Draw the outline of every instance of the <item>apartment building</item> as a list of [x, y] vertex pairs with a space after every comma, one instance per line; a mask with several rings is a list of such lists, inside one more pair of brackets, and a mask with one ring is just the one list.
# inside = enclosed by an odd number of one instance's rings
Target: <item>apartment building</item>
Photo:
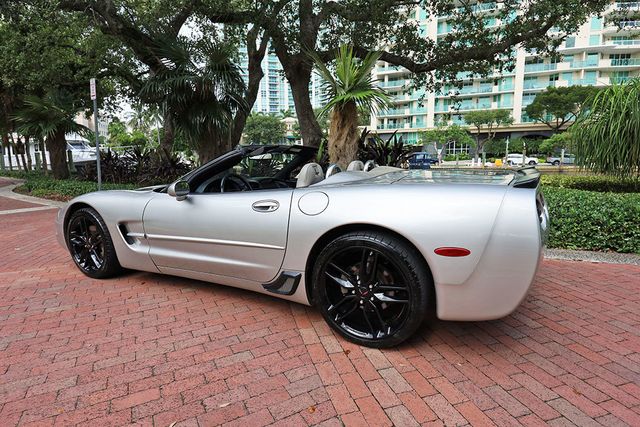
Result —
[[[432, 128], [445, 116], [450, 117], [451, 122], [465, 126], [464, 114], [470, 111], [484, 109], [509, 109], [515, 122], [511, 127], [498, 130], [502, 135], [512, 137], [550, 134], [546, 125], [535, 123], [527, 116], [525, 110], [539, 92], [550, 86], [558, 87], [576, 85], [606, 86], [614, 82], [621, 82], [640, 75], [640, 21], [631, 18], [640, 8], [640, 1], [615, 1], [610, 5], [603, 17], [593, 16], [574, 33], [564, 41], [559, 51], [564, 57], [556, 62], [523, 49], [516, 49], [515, 68], [512, 72], [489, 78], [477, 78], [461, 75], [464, 84], [461, 89], [445, 86], [438, 94], [410, 88], [409, 74], [405, 69], [381, 62], [376, 66], [375, 75], [380, 85], [392, 94], [393, 106], [372, 116], [371, 128], [382, 135], [398, 131], [407, 143], [418, 143], [419, 132]], [[414, 15], [425, 35], [436, 40], [453, 30], [446, 17], [431, 18], [419, 7]], [[494, 2], [479, 2], [475, 7], [489, 25], [501, 25], [494, 15], [499, 5]], [[615, 12], [616, 17], [623, 16], [614, 23], [608, 19]], [[456, 150], [465, 149], [457, 146]]]
[[[261, 113], [274, 114], [289, 110], [295, 114], [295, 108], [292, 94], [281, 65], [277, 57], [274, 53], [268, 53], [263, 60], [262, 65], [264, 76], [261, 82], [258, 95], [252, 111]], [[315, 109], [323, 105], [321, 82], [318, 76], [314, 72], [309, 88], [312, 104]], [[248, 81], [248, 61], [246, 55], [246, 49], [242, 48], [240, 52], [240, 66], [245, 82]]]

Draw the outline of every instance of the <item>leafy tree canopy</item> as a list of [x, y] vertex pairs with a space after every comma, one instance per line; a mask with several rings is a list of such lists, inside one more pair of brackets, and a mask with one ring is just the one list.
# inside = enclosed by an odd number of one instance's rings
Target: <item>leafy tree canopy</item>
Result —
[[533, 102], [526, 107], [526, 114], [537, 122], [544, 123], [556, 133], [569, 122], [574, 121], [580, 113], [588, 104], [594, 95], [599, 89], [592, 86], [570, 86], [568, 87], [549, 87], [544, 91], [537, 94]]
[[245, 132], [246, 143], [255, 144], [281, 144], [285, 135], [285, 125], [278, 116], [259, 113], [252, 113], [248, 118], [246, 123]]
[[[230, 34], [253, 35], [257, 32], [263, 35], [261, 43], [254, 43], [256, 38], [246, 39], [248, 48], [254, 51], [266, 48], [264, 41], [268, 40], [283, 66], [285, 76], [290, 83], [303, 138], [306, 144], [319, 145], [323, 134], [313, 111], [308, 89], [312, 71], [312, 66], [308, 53], [313, 51], [327, 62], [336, 56], [334, 52], [342, 43], [354, 46], [354, 54], [362, 58], [373, 51], [380, 51], [380, 60], [403, 67], [413, 73], [415, 88], [436, 88], [444, 82], [459, 82], [470, 75], [492, 75], [494, 71], [510, 70], [514, 65], [513, 51], [516, 46], [537, 50], [542, 55], [553, 54], [565, 36], [572, 33], [592, 14], [602, 12], [610, 0], [540, 0], [534, 1], [506, 0], [495, 3], [499, 6], [492, 15], [499, 21], [487, 20], [475, 3], [438, 0], [405, 1], [395, 0], [265, 0], [261, 1], [185, 0], [174, 2], [167, 0], [146, 1], [138, 0], [59, 0], [60, 7], [86, 14], [104, 31], [125, 41], [143, 63], [154, 67], [163, 61], [149, 53], [147, 46], [153, 45], [153, 34], [139, 30], [150, 21], [162, 24], [166, 32], [177, 33], [187, 19], [200, 25], [199, 31], [218, 31], [221, 27]], [[428, 38], [416, 19], [416, 12], [422, 18], [448, 15], [447, 24], [453, 30], [436, 40]], [[261, 76], [259, 66], [248, 76]]]
[[540, 153], [551, 154], [559, 150], [564, 149], [571, 151], [573, 147], [574, 143], [573, 136], [570, 130], [566, 132], [560, 133], [555, 134], [549, 138], [544, 140], [540, 145], [539, 149]]

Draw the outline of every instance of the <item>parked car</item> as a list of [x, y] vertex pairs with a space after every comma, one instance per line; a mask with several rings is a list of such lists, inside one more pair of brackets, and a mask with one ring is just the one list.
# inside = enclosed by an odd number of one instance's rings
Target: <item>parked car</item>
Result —
[[[351, 169], [336, 173], [334, 165], [329, 178], [315, 162], [316, 150], [305, 146], [253, 146], [239, 147], [180, 178], [172, 184], [131, 190], [93, 192], [71, 200], [58, 214], [56, 227], [59, 243], [67, 248], [76, 266], [89, 277], [101, 279], [116, 275], [124, 268], [185, 277], [242, 288], [317, 307], [332, 328], [351, 341], [371, 347], [394, 346], [414, 335], [433, 306], [439, 319], [464, 321], [496, 319], [508, 315], [524, 300], [539, 266], [548, 225], [548, 211], [539, 186], [540, 173], [532, 168], [517, 170], [408, 170], [380, 165], [368, 171], [357, 160]], [[264, 164], [265, 153], [270, 155], [269, 165]]]
[[410, 155], [408, 159], [409, 169], [430, 169], [431, 165], [438, 164], [438, 158], [426, 152], [417, 152]]
[[[508, 155], [505, 162], [509, 165], [523, 165], [523, 156], [522, 154], [512, 153], [513, 154], [508, 154]], [[533, 165], [537, 165], [538, 163], [538, 159], [534, 157], [530, 157], [526, 156], [524, 164]]]
[[[555, 156], [551, 156], [547, 157], [547, 162], [552, 164], [552, 165], [556, 166], [560, 165], [561, 161], [561, 157], [562, 156], [559, 155]], [[575, 155], [571, 154], [567, 154], [565, 153], [563, 164], [575, 164]]]

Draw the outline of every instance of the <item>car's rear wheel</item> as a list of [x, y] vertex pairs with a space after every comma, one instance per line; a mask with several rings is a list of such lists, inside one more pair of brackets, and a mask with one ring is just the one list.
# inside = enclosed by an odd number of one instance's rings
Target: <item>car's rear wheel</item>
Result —
[[552, 162], [553, 166], [558, 166], [560, 165], [560, 161], [557, 160]]
[[536, 162], [533, 160], [532, 160], [527, 163], [530, 165], [536, 165]]
[[122, 269], [118, 261], [110, 234], [103, 220], [93, 208], [80, 208], [72, 214], [66, 226], [66, 242], [73, 260], [77, 267], [87, 276], [100, 279], [111, 277], [119, 273]]
[[410, 337], [422, 323], [427, 313], [429, 299], [432, 292], [432, 282], [424, 262], [408, 244], [393, 236], [379, 232], [353, 232], [336, 238], [321, 251], [313, 270], [314, 302], [330, 326], [344, 337], [358, 344], [373, 347], [388, 347], [396, 345]]

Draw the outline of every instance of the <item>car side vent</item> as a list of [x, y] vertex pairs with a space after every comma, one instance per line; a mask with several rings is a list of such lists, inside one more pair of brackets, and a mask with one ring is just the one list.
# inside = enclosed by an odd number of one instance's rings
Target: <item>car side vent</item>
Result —
[[129, 231], [125, 224], [119, 224], [119, 230], [124, 240], [130, 245], [135, 243], [135, 242], [134, 238], [128, 235]]

